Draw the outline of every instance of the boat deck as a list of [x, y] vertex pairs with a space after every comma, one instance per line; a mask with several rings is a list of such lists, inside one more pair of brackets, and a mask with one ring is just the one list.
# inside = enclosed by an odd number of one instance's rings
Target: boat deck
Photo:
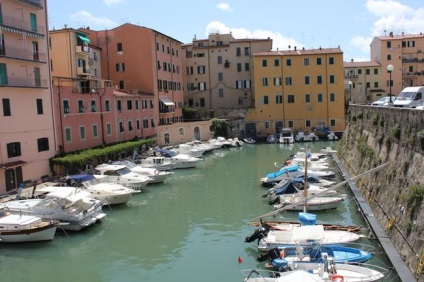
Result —
[[[416, 281], [412, 273], [405, 263], [393, 244], [390, 239], [385, 230], [377, 220], [373, 213], [373, 212], [368, 203], [359, 190], [354, 181], [350, 180], [347, 183], [355, 198], [361, 210], [364, 217], [372, 228], [374, 234], [381, 244], [385, 251], [392, 264], [396, 270], [399, 276], [402, 281]], [[343, 165], [335, 154], [331, 154], [332, 157], [339, 170], [345, 179], [351, 178], [349, 174], [345, 169]]]

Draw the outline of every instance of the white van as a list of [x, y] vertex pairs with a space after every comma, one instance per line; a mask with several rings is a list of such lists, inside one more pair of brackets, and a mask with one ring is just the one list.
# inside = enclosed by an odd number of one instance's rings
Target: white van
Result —
[[424, 86], [417, 86], [415, 87], [407, 87], [403, 89], [399, 95], [394, 102], [394, 107], [415, 108], [418, 106], [424, 105], [424, 101], [423, 97], [424, 91]]

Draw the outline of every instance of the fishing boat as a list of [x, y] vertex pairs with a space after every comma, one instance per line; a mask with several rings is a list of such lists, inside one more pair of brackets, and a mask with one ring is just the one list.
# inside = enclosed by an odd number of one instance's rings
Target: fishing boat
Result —
[[47, 241], [53, 240], [58, 225], [58, 221], [52, 220], [44, 220], [38, 216], [17, 214], [12, 214], [4, 205], [0, 205], [0, 241], [3, 243], [19, 243], [24, 242]]

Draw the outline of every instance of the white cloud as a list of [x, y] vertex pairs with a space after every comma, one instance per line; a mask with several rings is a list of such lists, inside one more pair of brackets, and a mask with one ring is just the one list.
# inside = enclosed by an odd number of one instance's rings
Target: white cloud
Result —
[[281, 33], [277, 32], [270, 31], [257, 29], [258, 30], [251, 31], [244, 28], [234, 28], [228, 27], [224, 24], [218, 21], [213, 21], [208, 24], [206, 28], [206, 38], [212, 33], [220, 33], [225, 34], [232, 33], [233, 37], [237, 39], [249, 38], [250, 39], [258, 39], [271, 38], [273, 41], [273, 50], [288, 50], [289, 44], [293, 49], [295, 45], [297, 48], [301, 48], [304, 46], [295, 40], [295, 39], [283, 36]]
[[414, 9], [399, 2], [392, 0], [368, 0], [366, 3], [366, 7], [369, 11], [371, 13], [380, 18], [374, 23], [372, 31], [372, 36], [379, 36], [393, 32], [395, 35], [403, 32], [406, 34], [416, 34], [424, 30], [424, 8]]
[[100, 28], [98, 29], [111, 28], [116, 27], [118, 24], [111, 20], [107, 18], [103, 17], [96, 17], [94, 16], [90, 13], [84, 10], [78, 12], [71, 15], [70, 17], [77, 25], [82, 26], [88, 26], [95, 29]]
[[124, 2], [126, 1], [124, 0], [103, 0], [104, 4], [108, 5], [106, 6], [111, 6], [115, 4], [125, 3]]
[[351, 39], [349, 43], [350, 43], [350, 45], [358, 49], [360, 49], [361, 52], [366, 53], [370, 52], [370, 45], [371, 43], [373, 38], [372, 37], [368, 37], [356, 36]]
[[229, 4], [227, 3], [222, 2], [218, 4], [217, 5], [216, 7], [221, 10], [228, 11], [232, 11], [232, 9], [231, 9]]

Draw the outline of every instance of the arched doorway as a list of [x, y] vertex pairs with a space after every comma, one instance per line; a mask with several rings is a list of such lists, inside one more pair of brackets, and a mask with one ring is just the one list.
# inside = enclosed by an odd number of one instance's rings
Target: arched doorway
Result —
[[200, 130], [198, 126], [194, 127], [193, 134], [194, 132], [194, 139], [197, 140], [201, 140], [200, 134]]

